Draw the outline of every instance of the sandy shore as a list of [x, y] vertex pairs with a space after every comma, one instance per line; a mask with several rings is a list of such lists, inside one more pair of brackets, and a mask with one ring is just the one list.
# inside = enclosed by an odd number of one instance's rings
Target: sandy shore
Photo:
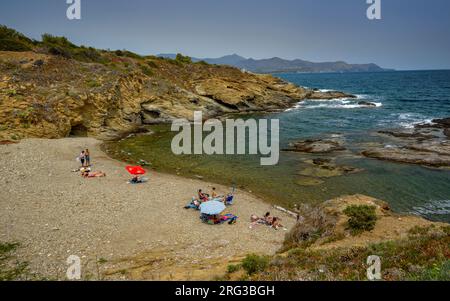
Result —
[[[281, 246], [286, 230], [277, 231], [264, 226], [249, 229], [249, 216], [254, 213], [260, 215], [269, 211], [282, 218], [285, 225], [289, 228], [296, 222], [292, 217], [274, 209], [268, 204], [245, 192], [237, 191], [235, 204], [227, 211], [239, 216], [238, 224], [213, 226], [201, 223], [198, 211], [182, 209], [199, 188], [209, 192], [213, 184], [221, 194], [228, 192], [230, 188], [197, 180], [181, 178], [173, 175], [150, 172], [150, 182], [142, 185], [130, 185], [125, 182], [130, 178], [124, 168], [125, 164], [111, 159], [99, 149], [100, 142], [91, 138], [67, 138], [57, 140], [35, 139], [22, 140], [19, 144], [0, 145], [1, 164], [0, 169], [0, 241], [16, 241], [22, 244], [18, 252], [19, 258], [30, 262], [31, 271], [53, 279], [65, 279], [67, 267], [66, 261], [69, 255], [78, 255], [82, 261], [83, 279], [210, 279], [224, 270], [228, 264], [249, 253], [271, 254]], [[84, 147], [91, 150], [93, 169], [106, 172], [107, 178], [84, 179], [70, 170], [79, 168], [75, 158]]]

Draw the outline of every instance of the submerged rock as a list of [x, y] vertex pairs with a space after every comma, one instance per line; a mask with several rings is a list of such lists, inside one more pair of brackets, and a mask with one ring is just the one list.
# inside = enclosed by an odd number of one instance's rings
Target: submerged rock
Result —
[[396, 131], [380, 130], [382, 131], [378, 131], [378, 133], [387, 135], [399, 138], [412, 138], [420, 140], [425, 140], [430, 139], [437, 138], [437, 136], [426, 134], [416, 131], [412, 132]]
[[345, 175], [346, 174], [356, 173], [362, 171], [362, 169], [350, 166], [342, 165], [338, 165], [334, 164], [331, 160], [327, 159], [314, 159], [312, 160], [308, 160], [304, 161], [310, 166], [303, 168], [299, 171], [299, 175], [303, 176], [321, 178], [327, 178]]
[[343, 146], [341, 141], [334, 140], [314, 139], [309, 139], [307, 140], [303, 140], [295, 142], [289, 144], [290, 148], [283, 150], [286, 151], [298, 152], [313, 153], [329, 153], [335, 151], [342, 151], [347, 149]]
[[322, 180], [317, 178], [305, 176], [301, 176], [296, 179], [296, 184], [297, 184], [301, 186], [315, 186], [323, 184], [325, 182]]
[[377, 104], [376, 104], [372, 102], [364, 101], [360, 101], [359, 100], [358, 105], [365, 107], [377, 107]]
[[378, 148], [363, 151], [362, 154], [367, 157], [372, 158], [397, 162], [405, 163], [416, 164], [435, 167], [439, 167], [450, 166], [450, 155], [440, 153], [436, 152], [439, 148], [432, 148], [412, 146], [402, 147]]
[[306, 98], [311, 99], [321, 99], [328, 100], [326, 99], [346, 98], [356, 98], [356, 96], [342, 92], [336, 91], [327, 91], [325, 92], [317, 90], [312, 90], [307, 96]]

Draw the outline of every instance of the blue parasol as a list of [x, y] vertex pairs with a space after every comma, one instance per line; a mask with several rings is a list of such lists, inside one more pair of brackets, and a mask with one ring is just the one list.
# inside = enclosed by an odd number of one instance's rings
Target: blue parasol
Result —
[[219, 214], [225, 210], [227, 208], [226, 207], [222, 202], [218, 201], [207, 201], [209, 202], [205, 202], [200, 205], [200, 212], [203, 214], [211, 215], [215, 215]]

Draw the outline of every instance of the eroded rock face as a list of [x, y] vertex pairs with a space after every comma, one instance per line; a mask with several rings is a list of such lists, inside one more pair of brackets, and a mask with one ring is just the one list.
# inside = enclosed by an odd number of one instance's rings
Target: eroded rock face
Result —
[[352, 97], [341, 92], [319, 93], [291, 84], [270, 75], [260, 75], [243, 72], [233, 67], [198, 64], [181, 63], [175, 64], [167, 60], [155, 58], [147, 58], [137, 59], [125, 57], [115, 57], [112, 64], [85, 63], [56, 56], [40, 54], [32, 52], [0, 52], [0, 140], [15, 140], [27, 137], [59, 138], [67, 136], [78, 128], [86, 128], [87, 135], [107, 140], [116, 138], [133, 131], [146, 124], [168, 122], [176, 118], [185, 118], [192, 121], [194, 111], [202, 111], [205, 119], [231, 113], [274, 110], [287, 108], [312, 95], [316, 98]]
[[443, 132], [445, 136], [450, 137], [450, 128], [445, 128], [447, 129], [443, 129], [445, 130]]
[[311, 153], [328, 153], [336, 151], [341, 151], [346, 150], [342, 142], [337, 140], [315, 139], [310, 139], [306, 140], [295, 142], [289, 144], [290, 148], [283, 150], [286, 151], [300, 152]]

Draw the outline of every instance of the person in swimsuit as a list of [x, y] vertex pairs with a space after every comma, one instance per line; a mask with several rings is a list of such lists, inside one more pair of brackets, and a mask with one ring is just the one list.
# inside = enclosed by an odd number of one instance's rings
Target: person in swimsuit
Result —
[[79, 156], [79, 159], [82, 165], [82, 167], [86, 167], [85, 164], [85, 151], [83, 150]]
[[211, 197], [212, 199], [216, 199], [218, 196], [217, 191], [216, 193], [216, 189], [214, 186], [212, 189]]
[[86, 166], [90, 166], [91, 165], [90, 162], [90, 154], [88, 149], [86, 149], [85, 152], [85, 162]]
[[200, 202], [204, 202], [209, 200], [207, 195], [203, 193], [201, 189], [199, 189], [198, 192], [198, 197]]
[[274, 218], [270, 215], [270, 212], [267, 212], [264, 216], [263, 218], [264, 222], [268, 225], [272, 225], [273, 223]]
[[279, 228], [283, 228], [284, 226], [280, 223], [281, 219], [276, 217], [273, 217], [272, 223], [272, 227], [277, 230]]
[[106, 177], [106, 173], [99, 171], [92, 172], [88, 171], [86, 171], [82, 173], [82, 177], [87, 178]]

